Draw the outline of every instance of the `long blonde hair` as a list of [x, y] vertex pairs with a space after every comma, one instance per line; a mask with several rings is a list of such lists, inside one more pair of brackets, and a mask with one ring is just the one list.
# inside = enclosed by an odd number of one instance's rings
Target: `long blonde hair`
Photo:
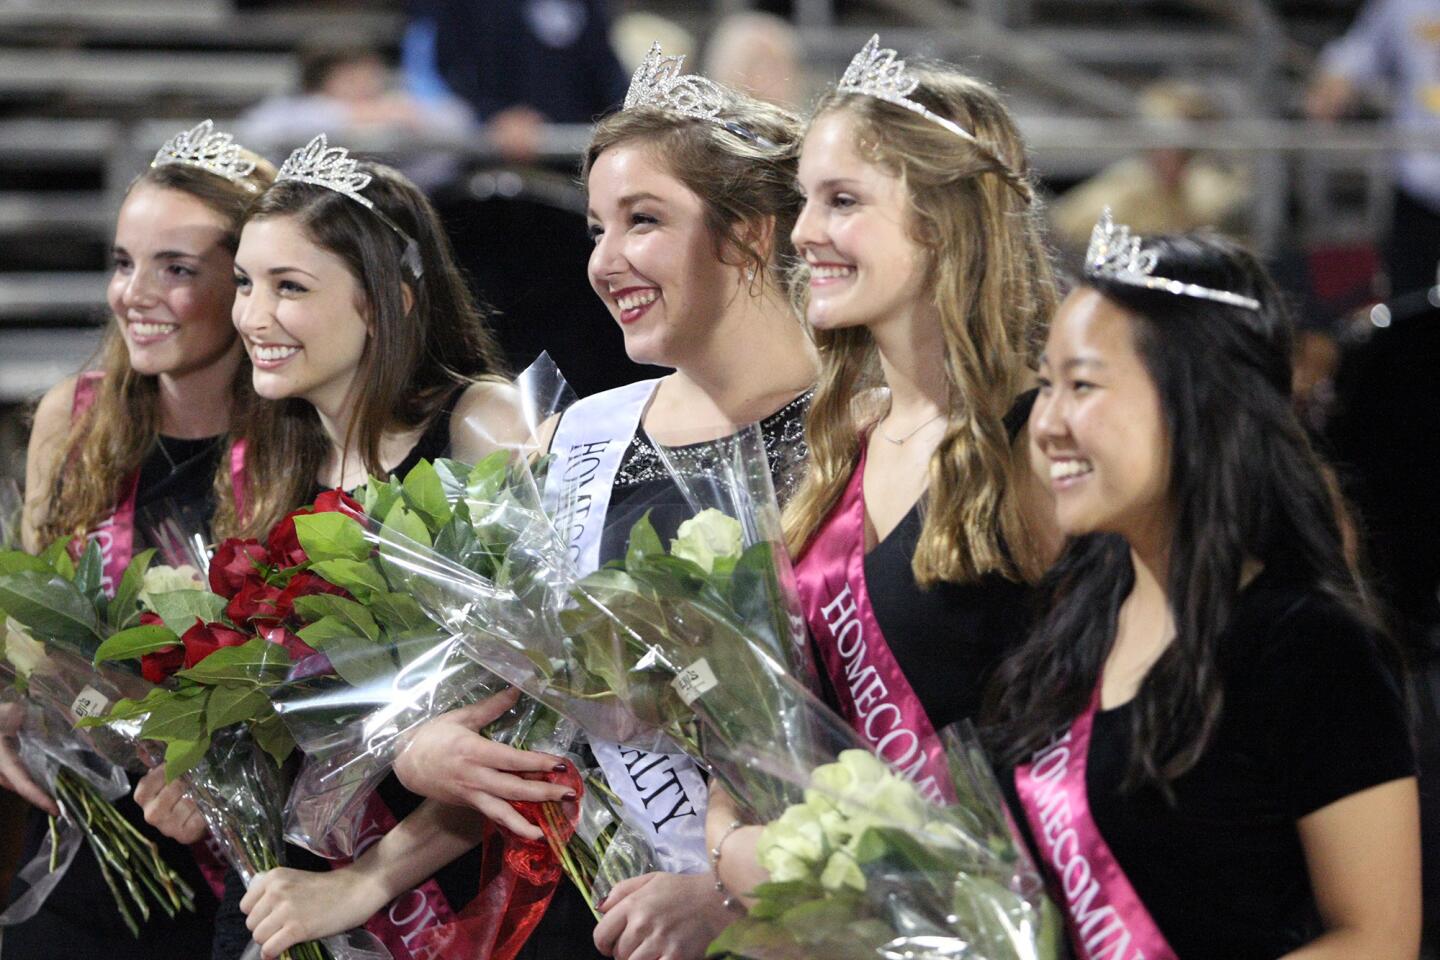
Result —
[[[1013, 493], [1016, 471], [1023, 468], [1023, 452], [1014, 452], [1003, 418], [1027, 382], [1058, 294], [1020, 133], [994, 91], [986, 84], [946, 68], [914, 67], [921, 84], [910, 97], [973, 133], [976, 142], [968, 142], [919, 114], [872, 97], [835, 93], [818, 106], [814, 119], [842, 111], [854, 121], [860, 154], [905, 183], [911, 236], [926, 252], [927, 290], [943, 331], [949, 390], [949, 427], [930, 461], [927, 503], [912, 569], [922, 586], [938, 581], [969, 582], [992, 572], [1014, 579], [1038, 577], [1044, 564]], [[806, 479], [786, 510], [785, 527], [790, 547], [797, 555], [807, 546], [841, 496], [856, 467], [865, 430], [873, 425], [878, 411], [856, 402], [884, 384], [877, 348], [867, 328], [813, 331], [823, 366], [806, 425], [810, 456]], [[798, 281], [792, 287], [802, 309], [808, 286]]]
[[[39, 524], [41, 543], [84, 535], [113, 511], [123, 484], [142, 464], [159, 439], [158, 377], [135, 372], [117, 322], [110, 324], [97, 354], [102, 375], [93, 403], [71, 421], [60, 460], [70, 468], [56, 471], [46, 512]], [[176, 190], [191, 195], [224, 218], [227, 230], [221, 244], [234, 254], [247, 206], [272, 182], [276, 169], [260, 156], [243, 151], [257, 165], [250, 175], [236, 182], [196, 168], [174, 165], [148, 169], [131, 183], [126, 196], [140, 184]], [[242, 418], [256, 398], [251, 387], [251, 369], [247, 359], [238, 365], [228, 400], [233, 422]], [[223, 457], [215, 478], [217, 490], [231, 486], [227, 458]]]

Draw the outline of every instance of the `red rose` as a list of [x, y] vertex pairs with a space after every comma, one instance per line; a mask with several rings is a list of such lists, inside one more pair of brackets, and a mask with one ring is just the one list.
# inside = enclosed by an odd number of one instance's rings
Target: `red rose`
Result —
[[275, 626], [262, 629], [259, 634], [269, 642], [283, 647], [290, 656], [293, 663], [298, 663], [317, 654], [315, 650], [307, 644], [298, 636], [281, 626]]
[[276, 612], [279, 620], [289, 619], [294, 613], [294, 603], [299, 597], [322, 594], [338, 595], [349, 599], [354, 599], [346, 590], [331, 583], [317, 574], [307, 571], [303, 571], [293, 576], [286, 587], [280, 594], [276, 602]]
[[355, 516], [364, 516], [363, 506], [356, 500], [342, 490], [336, 489], [323, 492], [316, 498], [313, 507], [313, 513], [340, 512]]
[[209, 581], [212, 592], [228, 599], [233, 598], [246, 581], [257, 573], [257, 567], [268, 566], [270, 561], [266, 549], [257, 540], [230, 538], [220, 544], [209, 566]]
[[162, 684], [172, 675], [184, 665], [185, 651], [182, 646], [173, 644], [142, 656], [140, 661], [142, 676], [151, 683]]
[[243, 584], [227, 606], [225, 611], [231, 622], [240, 627], [247, 627], [255, 623], [275, 623], [281, 619], [276, 605], [281, 593], [279, 588], [268, 583], [259, 577], [252, 577]]
[[294, 522], [296, 516], [308, 514], [312, 512], [307, 506], [287, 514], [270, 532], [267, 539], [269, 554], [280, 568], [288, 568], [307, 562], [308, 558], [303, 548], [300, 544]]
[[154, 625], [163, 626], [165, 621], [156, 613], [149, 611], [142, 611], [138, 620], [141, 626], [149, 626]]
[[197, 618], [195, 624], [182, 635], [181, 641], [184, 646], [184, 668], [190, 669], [221, 648], [239, 646], [250, 640], [250, 635], [219, 623], [206, 623]]

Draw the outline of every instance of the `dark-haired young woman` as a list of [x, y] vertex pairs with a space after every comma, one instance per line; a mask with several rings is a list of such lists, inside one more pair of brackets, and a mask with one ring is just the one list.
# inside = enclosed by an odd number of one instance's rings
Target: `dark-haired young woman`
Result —
[[1361, 587], [1342, 547], [1337, 501], [1290, 407], [1289, 329], [1273, 286], [1251, 255], [1219, 239], [1180, 237], [1137, 242], [1104, 218], [1086, 262], [1086, 282], [1064, 301], [1051, 328], [1030, 426], [1033, 465], [1051, 484], [1068, 547], [1046, 579], [1050, 611], [1027, 645], [1002, 670], [993, 687], [992, 745], [1008, 767], [1003, 782], [1069, 922], [1072, 944], [1081, 958], [1414, 958], [1420, 934], [1418, 799], [1406, 716]]

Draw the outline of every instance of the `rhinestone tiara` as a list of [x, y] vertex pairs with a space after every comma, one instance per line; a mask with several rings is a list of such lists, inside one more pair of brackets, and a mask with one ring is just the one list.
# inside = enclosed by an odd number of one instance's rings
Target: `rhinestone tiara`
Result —
[[360, 170], [357, 162], [343, 147], [329, 147], [326, 134], [320, 132], [304, 146], [293, 151], [283, 163], [275, 180], [276, 184], [289, 181], [311, 184], [342, 194], [370, 210], [406, 243], [401, 262], [417, 280], [422, 274], [422, 266], [418, 243], [386, 214], [360, 192], [372, 182], [373, 176]]
[[1259, 300], [1230, 291], [1220, 290], [1186, 282], [1154, 276], [1158, 260], [1157, 251], [1144, 249], [1142, 238], [1132, 234], [1128, 226], [1115, 224], [1110, 210], [1107, 206], [1093, 229], [1085, 259], [1084, 270], [1087, 277], [1106, 279], [1176, 295], [1208, 300], [1258, 312], [1262, 308]]
[[192, 128], [179, 132], [164, 144], [155, 155], [150, 165], [153, 169], [168, 166], [184, 166], [200, 169], [232, 182], [252, 192], [259, 192], [259, 186], [247, 179], [256, 169], [256, 161], [246, 158], [240, 146], [235, 143], [232, 135], [216, 131], [212, 119], [206, 119]]
[[681, 76], [685, 56], [681, 55], [665, 56], [659, 42], [655, 41], [632, 77], [622, 109], [626, 110], [647, 107], [657, 109], [680, 116], [708, 121], [717, 124], [741, 139], [769, 148], [774, 148], [774, 144], [736, 121], [722, 118], [721, 113], [732, 98], [725, 88], [707, 78], [694, 74]]
[[977, 142], [973, 135], [954, 121], [936, 114], [908, 96], [919, 86], [920, 79], [908, 71], [904, 60], [898, 59], [896, 50], [879, 47], [879, 36], [875, 33], [853, 58], [836, 87], [839, 92], [861, 94], [888, 102], [923, 116], [969, 142]]

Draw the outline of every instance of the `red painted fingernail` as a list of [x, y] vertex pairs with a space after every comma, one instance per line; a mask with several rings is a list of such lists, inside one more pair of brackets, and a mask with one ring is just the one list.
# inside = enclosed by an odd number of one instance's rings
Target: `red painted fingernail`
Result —
[[573, 791], [567, 791], [562, 799], [568, 800], [572, 800], [576, 799], [576, 793]]
[[567, 765], [562, 762], [555, 764], [553, 768], [554, 772], [563, 772], [567, 769]]

